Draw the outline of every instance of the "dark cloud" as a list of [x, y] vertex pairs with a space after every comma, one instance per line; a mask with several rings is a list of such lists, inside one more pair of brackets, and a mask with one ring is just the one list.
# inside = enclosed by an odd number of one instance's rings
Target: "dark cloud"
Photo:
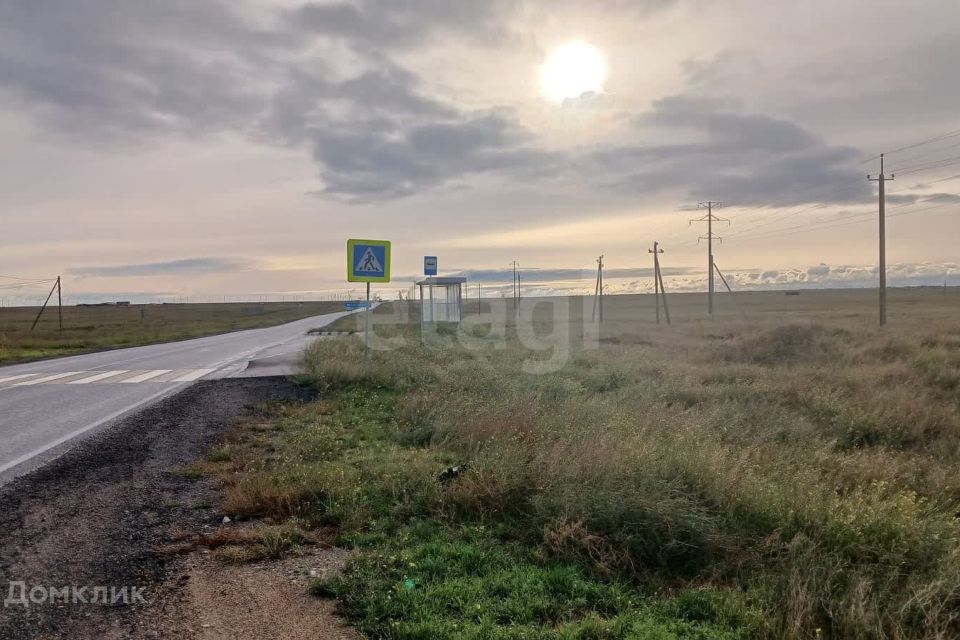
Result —
[[291, 28], [317, 35], [343, 40], [356, 49], [381, 51], [391, 47], [407, 47], [421, 43], [436, 34], [453, 32], [462, 37], [492, 43], [502, 41], [507, 35], [503, 15], [514, 5], [504, 0], [472, 0], [468, 2], [451, 2], [447, 0], [364, 0], [359, 2], [309, 3], [289, 12], [285, 21]]
[[902, 194], [890, 194], [886, 195], [886, 199], [889, 203], [898, 204], [912, 204], [920, 200], [923, 196], [919, 194], [909, 193], [904, 193]]
[[926, 196], [923, 201], [933, 203], [940, 203], [947, 204], [960, 203], [960, 195], [948, 193], [936, 193], [931, 195]]
[[301, 144], [311, 139], [313, 131], [329, 129], [359, 129], [365, 131], [390, 131], [400, 124], [453, 119], [459, 116], [458, 110], [422, 94], [418, 77], [393, 63], [383, 62], [378, 67], [344, 80], [334, 80], [321, 62], [311, 69], [309, 65], [288, 67], [283, 85], [271, 99], [263, 123], [263, 128], [267, 136], [282, 139], [292, 144]]
[[[506, 171], [522, 174], [542, 163], [546, 155], [532, 149], [529, 136], [508, 112], [470, 113], [423, 94], [417, 77], [385, 57], [390, 44], [414, 45], [443, 30], [490, 39], [503, 28], [502, 12], [510, 5], [501, 2], [451, 3], [439, 0], [311, 4], [277, 15], [273, 27], [258, 26], [242, 17], [235, 5], [213, 0], [144, 0], [132, 4], [123, 0], [15, 0], [0, 5], [0, 91], [12, 96], [45, 126], [102, 144], [104, 140], [141, 141], [168, 135], [195, 136], [225, 131], [249, 136], [266, 143], [308, 147], [318, 164], [323, 194], [353, 201], [381, 200], [413, 194], [472, 174]], [[349, 77], [309, 52], [310, 39], [319, 36], [348, 42], [366, 67]]]
[[665, 145], [627, 145], [595, 151], [591, 156], [603, 174], [616, 176], [607, 183], [618, 191], [635, 194], [678, 190], [690, 199], [722, 200], [730, 204], [784, 206], [808, 203], [848, 203], [865, 201], [872, 191], [854, 162], [862, 156], [854, 149], [829, 145], [793, 122], [764, 115], [738, 112], [721, 102], [688, 96], [676, 96], [657, 101], [652, 110], [637, 119], [638, 127], [665, 130], [688, 142]]
[[226, 3], [215, 0], [196, 2], [192, 0], [43, 0], [9, 0], [0, 4], [0, 90], [19, 102], [50, 129], [81, 136], [140, 139], [157, 134], [173, 133], [188, 134], [243, 129], [260, 108], [261, 97], [255, 88], [263, 53], [281, 46], [284, 41], [277, 34], [248, 25]]
[[473, 174], [510, 171], [514, 177], [536, 171], [553, 161], [551, 156], [526, 145], [527, 134], [507, 116], [499, 113], [468, 114], [445, 121], [408, 124], [395, 119], [378, 121], [378, 127], [365, 127], [362, 123], [349, 128], [332, 128], [313, 131], [313, 155], [322, 168], [323, 193], [356, 201], [380, 200], [401, 197], [442, 185], [453, 179]]
[[185, 259], [152, 263], [106, 266], [79, 267], [69, 270], [70, 275], [82, 278], [87, 277], [109, 278], [166, 275], [195, 275], [213, 273], [233, 272], [250, 268], [254, 265], [248, 261], [240, 259], [211, 257], [203, 258]]

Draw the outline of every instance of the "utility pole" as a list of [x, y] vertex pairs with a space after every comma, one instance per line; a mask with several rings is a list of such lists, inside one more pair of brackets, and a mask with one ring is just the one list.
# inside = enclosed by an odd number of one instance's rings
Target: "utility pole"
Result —
[[693, 219], [689, 221], [689, 225], [695, 222], [707, 222], [708, 226], [708, 232], [706, 236], [699, 236], [698, 241], [706, 239], [708, 244], [708, 314], [712, 317], [714, 310], [714, 302], [715, 280], [714, 275], [713, 240], [716, 239], [722, 242], [722, 238], [713, 234], [712, 228], [713, 222], [724, 222], [731, 223], [728, 219], [717, 217], [712, 212], [713, 207], [721, 207], [723, 203], [712, 201], [698, 203], [698, 209], [707, 208], [708, 212], [706, 215], [698, 219]]
[[655, 241], [653, 249], [648, 250], [654, 257], [654, 278], [656, 306], [656, 323], [660, 325], [660, 299], [662, 295], [666, 322], [669, 326], [671, 323], [662, 278], [659, 262], [659, 255], [664, 253], [663, 249], [659, 249], [659, 243]]
[[880, 154], [880, 175], [876, 178], [872, 178], [868, 173], [867, 180], [873, 182], [878, 182], [879, 186], [879, 323], [881, 327], [886, 324], [887, 310], [886, 271], [885, 240], [885, 181], [894, 179], [894, 173], [889, 178], [884, 175], [884, 154]]
[[59, 330], [61, 334], [63, 331], [63, 325], [62, 302], [62, 295], [61, 280], [61, 276], [58, 275], [56, 282], [58, 298], [58, 310]]
[[519, 297], [519, 284], [518, 263], [515, 259], [512, 264], [513, 270], [513, 279], [512, 283], [513, 289], [513, 302], [515, 308]]
[[[59, 290], [59, 282], [60, 278], [58, 277], [47, 296], [30, 329], [30, 333], [35, 329], [55, 290]], [[62, 330], [62, 323], [61, 328]], [[58, 295], [59, 298], [59, 292]]]
[[598, 265], [593, 312], [593, 321], [596, 321], [597, 317], [597, 309], [599, 303], [599, 319], [602, 324], [603, 320], [603, 278], [602, 274], [603, 268], [603, 260], [604, 256], [600, 255], [597, 260]]

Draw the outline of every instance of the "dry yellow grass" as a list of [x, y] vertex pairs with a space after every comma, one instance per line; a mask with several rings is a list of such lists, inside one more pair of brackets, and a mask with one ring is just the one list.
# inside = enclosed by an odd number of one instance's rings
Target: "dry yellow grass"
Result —
[[[608, 574], [612, 565], [639, 584], [744, 589], [765, 604], [771, 637], [940, 638], [960, 636], [960, 479], [960, 295], [928, 290], [894, 290], [888, 328], [875, 326], [875, 294], [862, 291], [746, 294], [739, 297], [739, 311], [726, 297], [715, 320], [702, 318], [704, 296], [672, 296], [673, 327], [653, 324], [652, 297], [608, 297], [598, 339], [591, 338], [590, 301], [573, 300], [573, 312], [557, 315], [550, 305], [568, 306], [568, 300], [527, 300], [517, 317], [506, 302], [492, 301], [458, 333], [445, 331], [421, 344], [415, 327], [389, 326], [390, 310], [378, 313], [378, 333], [403, 336], [404, 346], [363, 357], [357, 340], [319, 342], [308, 356], [311, 379], [323, 390], [363, 387], [391, 397], [390, 433], [395, 442], [441, 451], [469, 464], [470, 472], [444, 490], [436, 510], [447, 517], [511, 523], [521, 538], [539, 530], [547, 553], [564, 554]], [[405, 322], [410, 310], [400, 308], [394, 317]], [[537, 370], [530, 362], [548, 360], [551, 366]]]

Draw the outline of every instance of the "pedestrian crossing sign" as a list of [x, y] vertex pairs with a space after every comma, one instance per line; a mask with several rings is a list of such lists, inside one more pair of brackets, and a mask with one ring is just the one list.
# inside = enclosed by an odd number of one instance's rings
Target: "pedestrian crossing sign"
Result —
[[390, 261], [391, 245], [390, 241], [354, 239], [349, 239], [347, 243], [347, 254], [348, 282], [376, 282], [385, 283], [390, 281]]

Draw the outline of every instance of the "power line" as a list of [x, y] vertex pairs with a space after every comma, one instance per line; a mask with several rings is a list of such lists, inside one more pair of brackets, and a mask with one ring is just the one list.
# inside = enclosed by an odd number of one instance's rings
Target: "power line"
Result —
[[[838, 221], [834, 224], [830, 224], [831, 221], [825, 221], [820, 224], [806, 226], [802, 225], [752, 236], [734, 238], [735, 241], [744, 242], [748, 241], [772, 239], [789, 235], [825, 230], [829, 229], [872, 221], [874, 214], [870, 212], [858, 212], [847, 217], [852, 218]], [[887, 218], [893, 218], [920, 213], [951, 206], [956, 206], [956, 203], [944, 203], [919, 209], [903, 211], [888, 215]]]
[[[772, 223], [780, 222], [813, 209], [828, 207], [821, 203], [754, 222], [736, 233], [732, 239], [736, 240], [751, 239], [758, 237], [766, 237], [770, 232], [777, 236], [782, 231], [786, 231], [804, 228], [805, 224], [778, 229], [761, 230], [758, 236], [754, 232], [758, 229]], [[813, 225], [837, 222], [837, 216], [824, 220], [818, 220], [807, 223]], [[917, 204], [916, 200], [893, 205], [889, 208], [896, 209]], [[854, 211], [843, 214], [840, 218], [848, 218], [865, 214], [866, 212]], [[905, 188], [912, 189], [919, 187], [922, 183], [917, 183]], [[958, 174], [955, 178], [960, 178]]]
[[788, 218], [804, 213], [813, 209], [824, 208], [828, 205], [821, 203], [817, 203], [800, 209], [778, 214], [774, 214], [770, 217], [755, 221], [740, 230], [740, 234], [748, 233], [760, 227], [776, 222], [780, 222]]
[[928, 170], [944, 168], [950, 166], [960, 163], [960, 156], [950, 157], [931, 161], [917, 165], [911, 166], [897, 171], [901, 175], [908, 175], [917, 173], [921, 173]]
[[46, 282], [51, 282], [56, 279], [46, 278], [48, 279], [26, 278], [14, 276], [0, 275], [0, 278], [25, 282], [35, 283]]
[[960, 140], [947, 145], [939, 145], [935, 148], [930, 150], [922, 149], [919, 152], [909, 153], [904, 156], [899, 156], [895, 159], [897, 164], [904, 164], [922, 161], [924, 158], [936, 153], [942, 153], [960, 147]]
[[957, 129], [950, 132], [916, 143], [908, 145], [885, 152], [887, 155], [891, 155], [922, 146], [950, 138], [960, 136], [960, 129]]

